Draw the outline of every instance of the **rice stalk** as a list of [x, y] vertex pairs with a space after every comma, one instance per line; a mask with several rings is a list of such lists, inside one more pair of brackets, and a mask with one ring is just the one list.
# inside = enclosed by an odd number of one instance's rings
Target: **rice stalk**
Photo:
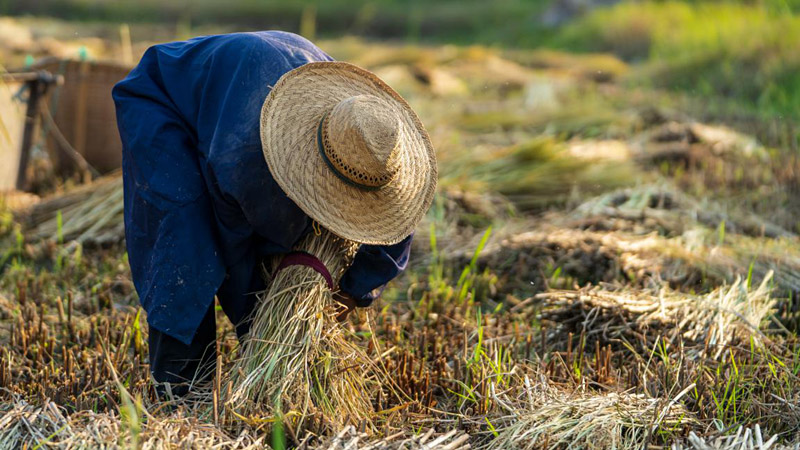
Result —
[[[373, 411], [370, 395], [372, 386], [370, 361], [360, 348], [348, 340], [344, 328], [336, 323], [335, 316], [339, 307], [322, 276], [312, 269], [304, 266], [290, 266], [274, 274], [268, 289], [259, 295], [259, 304], [254, 314], [249, 334], [245, 337], [241, 352], [229, 372], [226, 406], [236, 417], [249, 419], [262, 415], [297, 418], [298, 429], [310, 415], [321, 414], [333, 428], [338, 429], [348, 422], [369, 422]], [[328, 269], [336, 284], [354, 256], [356, 245], [324, 231], [319, 236], [311, 234], [295, 248], [316, 256]]]
[[514, 146], [488, 149], [482, 152], [461, 152], [442, 164], [448, 168], [442, 175], [442, 186], [454, 186], [464, 190], [496, 192], [505, 196], [523, 212], [536, 211], [553, 206], [561, 206], [570, 203], [587, 194], [596, 194], [633, 184], [642, 174], [628, 161], [621, 162], [617, 161], [611, 162], [601, 161], [588, 164], [583, 160], [570, 156], [565, 146], [550, 138], [540, 138]]
[[144, 450], [189, 449], [203, 449], [216, 448], [250, 450], [266, 448], [262, 439], [245, 432], [232, 437], [212, 424], [204, 423], [191, 416], [193, 412], [175, 413], [168, 416], [155, 416], [139, 423], [140, 428], [136, 434], [120, 414], [109, 412], [80, 411], [70, 414], [62, 407], [51, 401], [47, 401], [41, 406], [34, 406], [15, 395], [10, 401], [4, 401], [0, 407], [0, 448], [7, 449], [28, 448], [71, 450], [98, 449], [123, 449], [136, 448]]
[[[203, 422], [194, 417], [198, 411], [180, 409], [164, 416], [155, 415], [140, 423], [139, 435], [134, 436], [123, 416], [113, 412], [96, 412], [85, 410], [69, 414], [67, 410], [48, 400], [41, 406], [35, 406], [15, 396], [0, 405], [0, 448], [7, 449], [28, 448], [68, 450], [105, 449], [110, 450], [136, 448], [143, 450], [192, 449], [209, 449], [252, 450], [268, 448], [263, 436], [255, 436], [246, 430], [235, 436], [227, 434], [212, 424]], [[417, 434], [402, 432], [379, 438], [371, 437], [352, 426], [348, 426], [331, 436], [313, 443], [311, 438], [305, 439], [297, 449], [304, 450], [341, 450], [350, 449], [373, 450], [465, 450], [470, 448], [467, 434], [454, 430], [444, 433], [439, 433], [432, 429]], [[133, 440], [138, 437], [138, 446]]]
[[[770, 284], [772, 277], [771, 271], [757, 288], [749, 289], [745, 281], [738, 279], [730, 286], [722, 286], [705, 295], [695, 295], [673, 291], [665, 287], [656, 294], [625, 289], [615, 291], [599, 287], [577, 291], [553, 291], [537, 294], [536, 298], [546, 303], [541, 318], [562, 324], [577, 323], [589, 338], [597, 336], [606, 340], [627, 337], [636, 342], [635, 335], [648, 335], [654, 337], [659, 334], [668, 341], [676, 341], [681, 338], [689, 342], [704, 344], [700, 347], [715, 351], [716, 359], [735, 334], [751, 336], [756, 344], [768, 338], [758, 329], [774, 310], [776, 300], [771, 297], [772, 288]], [[696, 350], [687, 348], [687, 355]], [[648, 329], [658, 332], [644, 333]]]
[[578, 222], [571, 225], [592, 225], [596, 222], [604, 228], [620, 230], [622, 221], [630, 222], [623, 229], [641, 232], [659, 231], [663, 235], [678, 236], [700, 224], [714, 230], [723, 223], [729, 232], [759, 237], [784, 238], [796, 238], [796, 234], [753, 213], [727, 210], [723, 205], [708, 199], [698, 200], [669, 183], [660, 183], [620, 189], [591, 198], [574, 209], [567, 217]]
[[347, 450], [351, 449], [370, 450], [466, 450], [470, 448], [469, 435], [454, 429], [446, 433], [437, 433], [434, 429], [430, 429], [423, 433], [413, 434], [403, 431], [381, 438], [371, 438], [364, 433], [360, 433], [352, 426], [348, 426], [335, 435], [315, 445], [311, 444], [306, 440], [299, 446], [297, 450]]
[[788, 450], [792, 449], [796, 450], [800, 446], [800, 442], [795, 439], [794, 445], [789, 445], [778, 443], [778, 435], [769, 436], [763, 433], [760, 426], [757, 424], [752, 427], [745, 427], [739, 426], [735, 433], [720, 435], [700, 436], [691, 431], [686, 442], [673, 444], [670, 448], [673, 450], [736, 450], [740, 449], [757, 450]]
[[[25, 233], [35, 240], [41, 239], [70, 241], [75, 240], [83, 244], [88, 243], [102, 244], [120, 242], [124, 236], [123, 201], [123, 188], [122, 179], [119, 174], [114, 174], [77, 188], [64, 194], [45, 199], [32, 207], [27, 213]], [[59, 221], [59, 211], [61, 216]]]
[[632, 450], [642, 448], [642, 443], [661, 429], [673, 429], [693, 420], [684, 407], [675, 399], [671, 400], [651, 398], [638, 394], [576, 392], [569, 394], [550, 385], [546, 377], [542, 376], [534, 382], [525, 376], [524, 400], [514, 410], [513, 417], [498, 428], [496, 437], [486, 445], [486, 450], [515, 449], [557, 449], [568, 448]]

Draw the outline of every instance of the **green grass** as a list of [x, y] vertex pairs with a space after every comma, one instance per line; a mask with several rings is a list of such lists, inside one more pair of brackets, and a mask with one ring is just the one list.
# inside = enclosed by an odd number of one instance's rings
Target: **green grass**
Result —
[[537, 12], [547, 4], [548, 0], [505, 0], [490, 2], [478, 0], [441, 0], [437, 2], [388, 0], [336, 0], [330, 1], [308, 0], [236, 0], [225, 2], [210, 0], [178, 1], [136, 0], [49, 0], [32, 3], [19, 0], [0, 0], [0, 14], [26, 14], [43, 15], [73, 20], [176, 23], [178, 28], [184, 30], [195, 25], [233, 25], [239, 28], [254, 29], [276, 28], [296, 32], [301, 29], [301, 17], [305, 17], [306, 24], [313, 18], [318, 31], [325, 36], [353, 34], [387, 38], [399, 38], [412, 41], [425, 40], [490, 43], [499, 40], [510, 43], [529, 33], [529, 28]]
[[480, 44], [510, 48], [556, 48], [588, 52], [611, 52], [627, 60], [646, 63], [631, 78], [635, 83], [684, 92], [723, 103], [719, 107], [774, 116], [800, 117], [795, 106], [800, 102], [800, 20], [796, 13], [800, 8], [800, 0], [766, 0], [758, 3], [739, 1], [626, 1], [609, 8], [596, 9], [583, 16], [578, 15], [561, 28], [547, 28], [539, 18], [550, 5], [550, 0], [506, 0], [490, 2], [475, 0], [440, 0], [435, 2], [387, 0], [336, 0], [324, 2], [316, 0], [237, 0], [222, 3], [209, 0], [186, 1], [126, 0], [49, 0], [32, 3], [19, 0], [0, 0], [0, 14], [29, 14], [53, 16], [70, 20], [174, 24], [176, 39], [204, 33], [272, 28], [304, 33], [310, 37], [330, 37], [356, 35], [416, 42], [462, 44]]
[[760, 6], [721, 2], [703, 3], [668, 2], [623, 2], [611, 8], [598, 10], [564, 28], [553, 41], [553, 46], [581, 51], [599, 51], [612, 52], [626, 59], [646, 62], [645, 68], [634, 80], [639, 83], [688, 92], [693, 95], [734, 99], [744, 109], [768, 114], [798, 117], [796, 106], [800, 100], [800, 56], [796, 50], [800, 45], [800, 18], [793, 13], [791, 7], [776, 1], [765, 2]]

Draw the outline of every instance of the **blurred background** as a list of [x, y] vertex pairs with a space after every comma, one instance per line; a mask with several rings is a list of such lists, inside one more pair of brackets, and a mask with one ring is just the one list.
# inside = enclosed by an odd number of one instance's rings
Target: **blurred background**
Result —
[[795, 116], [800, 95], [800, 21], [794, 13], [800, 8], [799, 0], [703, 1], [531, 0], [407, 0], [333, 0], [325, 1], [291, 0], [65, 0], [1, 0], [0, 15], [13, 16], [0, 22], [0, 60], [8, 67], [21, 65], [26, 57], [55, 53], [64, 56], [78, 56], [77, 47], [84, 46], [92, 59], [120, 59], [126, 57], [119, 49], [120, 33], [116, 25], [126, 23], [130, 25], [130, 38], [136, 43], [190, 38], [196, 35], [246, 30], [279, 29], [301, 33], [313, 40], [352, 36], [409, 43], [471, 45], [476, 44], [499, 48], [545, 48], [582, 52], [609, 52], [628, 62], [647, 64], [654, 72], [643, 78], [656, 86], [737, 100], [747, 110]]
[[[1, 185], [43, 195], [115, 170], [120, 165], [120, 149], [109, 90], [153, 43], [235, 31], [278, 29], [296, 32], [313, 40], [336, 59], [351, 61], [376, 72], [412, 102], [431, 132], [441, 160], [442, 185], [467, 191], [486, 190], [504, 195], [525, 211], [537, 211], [619, 187], [651, 182], [655, 173], [702, 199], [713, 194], [719, 201], [767, 216], [789, 230], [797, 231], [797, 127], [800, 96], [800, 0], [724, 1], [507, 0], [368, 0], [227, 0], [0, 0], [0, 66], [18, 75], [6, 75], [0, 102], [4, 122]], [[29, 93], [41, 98], [32, 112]], [[40, 79], [43, 70], [53, 79]]]

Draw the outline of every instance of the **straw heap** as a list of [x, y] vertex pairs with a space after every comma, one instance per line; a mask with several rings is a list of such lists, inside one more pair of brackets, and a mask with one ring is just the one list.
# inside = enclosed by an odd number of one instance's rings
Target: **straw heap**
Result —
[[[275, 273], [267, 290], [260, 295], [260, 303], [254, 314], [250, 333], [245, 339], [241, 352], [229, 374], [226, 408], [240, 418], [250, 419], [265, 415], [284, 416], [288, 419], [298, 418], [297, 428], [301, 428], [303, 419], [320, 414], [329, 425], [340, 428], [349, 421], [356, 423], [369, 423], [372, 409], [369, 393], [369, 360], [361, 349], [347, 340], [344, 328], [336, 323], [335, 317], [339, 307], [323, 277], [309, 266], [289, 266]], [[310, 234], [295, 249], [314, 255], [327, 267], [336, 285], [351, 261], [358, 246], [324, 231], [319, 235]]]
[[32, 240], [47, 239], [55, 241], [62, 240], [66, 242], [74, 240], [84, 244], [94, 244], [101, 245], [119, 243], [124, 237], [123, 202], [123, 187], [122, 178], [118, 172], [65, 193], [48, 198], [33, 206], [27, 214], [25, 232]]
[[[615, 291], [597, 287], [578, 291], [551, 291], [537, 294], [536, 298], [545, 302], [541, 318], [566, 327], [572, 326], [585, 332], [588, 338], [618, 339], [625, 338], [631, 342], [640, 342], [644, 351], [653, 347], [656, 338], [672, 342], [682, 341], [698, 344], [703, 351], [709, 351], [716, 360], [730, 343], [734, 335], [748, 336], [753, 344], [759, 344], [767, 337], [758, 329], [774, 310], [777, 301], [772, 295], [771, 281], [774, 273], [769, 272], [759, 286], [750, 288], [745, 280], [738, 279], [729, 286], [722, 286], [705, 295], [693, 295], [672, 290], [664, 287], [655, 296], [652, 292], [624, 289]], [[687, 354], [697, 358], [697, 349], [686, 349]]]
[[[641, 394], [610, 392], [600, 393], [578, 390], [568, 393], [551, 385], [545, 376], [532, 380], [526, 376], [524, 380], [525, 387], [522, 398], [516, 400], [505, 399], [506, 404], [515, 405], [510, 410], [513, 414], [507, 423], [499, 426], [497, 435], [484, 447], [490, 450], [512, 449], [525, 450], [542, 449], [553, 450], [566, 448], [631, 450], [640, 448], [660, 428], [673, 429], [680, 424], [694, 423], [694, 419], [678, 400], [686, 391], [669, 401], [658, 398], [651, 398]], [[497, 419], [498, 425], [503, 419]]]

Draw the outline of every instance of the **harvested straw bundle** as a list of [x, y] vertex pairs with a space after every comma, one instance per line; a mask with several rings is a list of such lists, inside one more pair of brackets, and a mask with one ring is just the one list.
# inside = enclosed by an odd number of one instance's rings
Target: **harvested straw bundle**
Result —
[[455, 429], [439, 435], [434, 429], [430, 429], [426, 432], [414, 435], [404, 432], [400, 432], [379, 439], [370, 437], [363, 433], [359, 433], [353, 426], [348, 426], [332, 437], [316, 445], [309, 445], [307, 440], [298, 445], [298, 450], [348, 450], [352, 449], [369, 450], [467, 450], [471, 448], [469, 441], [470, 436]]
[[[0, 449], [41, 448], [64, 450], [79, 450], [98, 448], [111, 450], [136, 448], [146, 450], [189, 449], [207, 449], [252, 450], [268, 448], [263, 436], [257, 436], [246, 430], [234, 436], [229, 435], [214, 425], [197, 419], [194, 411], [179, 409], [167, 415], [153, 414], [144, 409], [128, 408], [128, 415], [111, 412], [95, 412], [87, 410], [70, 413], [50, 400], [39, 406], [32, 404], [15, 395], [0, 405]], [[437, 433], [433, 428], [417, 435], [407, 432], [400, 432], [382, 438], [370, 437], [349, 426], [328, 438], [313, 444], [309, 438], [300, 443], [299, 450], [466, 450], [470, 448], [467, 434], [454, 430], [444, 433]]]
[[[649, 336], [649, 340], [658, 337], [672, 342], [681, 339], [698, 344], [712, 352], [714, 358], [718, 358], [734, 335], [749, 336], [758, 344], [765, 338], [759, 328], [773, 311], [777, 301], [771, 296], [772, 290], [770, 283], [773, 275], [771, 271], [757, 287], [749, 289], [746, 282], [738, 278], [731, 286], [722, 286], [705, 295], [693, 295], [663, 288], [657, 293], [629, 289], [609, 290], [599, 287], [577, 291], [553, 291], [537, 294], [536, 298], [545, 302], [541, 318], [566, 327], [575, 326], [585, 332], [588, 338], [614, 339], [624, 337], [633, 342], [640, 342], [634, 336]], [[654, 341], [641, 342], [643, 351], [652, 348]], [[698, 356], [693, 348], [687, 351], [691, 358]], [[646, 333], [648, 329], [658, 332]]]
[[253, 450], [266, 448], [262, 437], [257, 437], [245, 432], [230, 436], [212, 424], [204, 423], [189, 414], [176, 413], [168, 416], [152, 416], [148, 411], [134, 407], [126, 408], [128, 415], [111, 412], [97, 412], [86, 410], [70, 413], [64, 408], [51, 401], [47, 401], [40, 405], [31, 404], [16, 395], [0, 403], [0, 449], [25, 449], [42, 448], [63, 450], [106, 449], [110, 450], [135, 448], [145, 450], [224, 448], [234, 450]]
[[69, 241], [74, 240], [84, 244], [89, 243], [102, 245], [121, 241], [124, 236], [123, 201], [123, 184], [120, 174], [113, 174], [77, 188], [64, 194], [46, 199], [32, 207], [27, 215], [25, 234], [34, 239], [44, 239]]
[[[309, 414], [321, 414], [334, 429], [341, 428], [349, 420], [355, 422], [369, 422], [372, 410], [370, 398], [369, 359], [358, 347], [347, 340], [344, 329], [336, 323], [335, 317], [339, 306], [333, 298], [328, 280], [313, 268], [303, 265], [290, 265], [274, 273], [269, 288], [260, 295], [260, 303], [254, 314], [251, 327], [230, 375], [226, 405], [237, 417], [252, 418], [263, 414], [297, 416], [300, 424]], [[336, 286], [342, 274], [351, 262], [357, 247], [354, 243], [341, 239], [324, 230], [320, 235], [310, 234], [297, 246], [296, 250], [315, 256], [331, 274], [332, 285]]]
[[642, 234], [656, 231], [667, 236], [678, 236], [700, 225], [713, 229], [718, 228], [723, 222], [727, 232], [758, 237], [762, 236], [774, 238], [793, 238], [797, 235], [753, 213], [737, 211], [730, 211], [722, 205], [708, 199], [700, 201], [681, 191], [673, 185], [663, 183], [645, 185], [621, 189], [591, 198], [574, 209], [567, 217], [572, 223], [567, 222], [573, 227], [587, 227], [631, 231]]
[[0, 211], [4, 211], [7, 210], [12, 212], [23, 211], [37, 204], [42, 199], [37, 195], [21, 191], [6, 191], [4, 192], [0, 192]]
[[534, 383], [526, 376], [523, 402], [509, 400], [505, 403], [512, 405], [513, 417], [507, 424], [498, 428], [498, 435], [485, 447], [489, 450], [512, 449], [522, 450], [575, 448], [602, 449], [612, 448], [627, 450], [639, 449], [652, 433], [662, 427], [668, 429], [692, 423], [694, 419], [678, 401], [679, 396], [670, 401], [633, 394], [612, 392], [608, 393], [575, 392], [568, 394], [550, 385], [546, 378], [541, 377]]
[[736, 450], [741, 449], [764, 450], [787, 450], [800, 448], [800, 443], [795, 436], [794, 440], [794, 445], [788, 445], [777, 443], [779, 435], [774, 435], [770, 436], [762, 433], [760, 426], [757, 424], [752, 427], [747, 427], [739, 426], [736, 433], [721, 435], [703, 436], [699, 436], [693, 432], [690, 432], [687, 443], [678, 443], [671, 446], [671, 450]]

